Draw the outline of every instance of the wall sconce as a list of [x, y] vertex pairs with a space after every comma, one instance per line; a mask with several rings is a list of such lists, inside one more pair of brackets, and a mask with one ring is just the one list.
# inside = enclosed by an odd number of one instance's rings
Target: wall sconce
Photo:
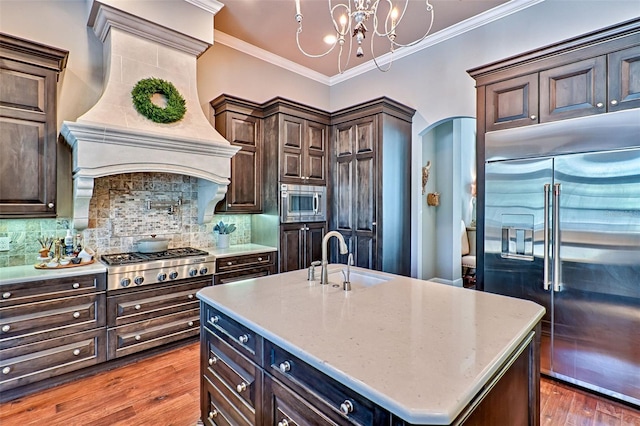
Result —
[[439, 200], [440, 194], [437, 192], [433, 193], [428, 193], [427, 196], [427, 204], [430, 206], [438, 206], [439, 204]]

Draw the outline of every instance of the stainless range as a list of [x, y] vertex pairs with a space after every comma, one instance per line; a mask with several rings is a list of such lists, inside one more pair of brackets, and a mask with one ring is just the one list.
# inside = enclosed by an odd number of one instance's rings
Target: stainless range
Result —
[[107, 265], [108, 274], [107, 281], [107, 290], [117, 290], [134, 287], [168, 282], [190, 278], [213, 276], [215, 269], [215, 257], [208, 252], [190, 247], [169, 249], [163, 252], [151, 253], [141, 253], [137, 252], [127, 253], [107, 254], [101, 256], [101, 261]]

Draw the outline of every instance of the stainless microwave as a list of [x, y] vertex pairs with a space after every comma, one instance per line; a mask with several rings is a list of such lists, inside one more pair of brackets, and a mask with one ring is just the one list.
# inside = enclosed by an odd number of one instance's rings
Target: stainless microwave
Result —
[[319, 186], [292, 184], [280, 184], [280, 213], [281, 223], [309, 222], [326, 221], [326, 209], [327, 203], [326, 190], [326, 186]]

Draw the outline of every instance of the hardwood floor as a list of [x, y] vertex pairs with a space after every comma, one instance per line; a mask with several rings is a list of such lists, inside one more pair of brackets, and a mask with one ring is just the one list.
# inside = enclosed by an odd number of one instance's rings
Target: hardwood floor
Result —
[[[123, 367], [0, 405], [0, 426], [23, 426], [41, 424], [52, 426], [147, 426], [195, 426], [199, 418], [199, 387], [198, 344], [194, 343], [184, 347]], [[564, 426], [640, 426], [640, 411], [548, 379], [543, 379], [541, 385], [541, 425]]]

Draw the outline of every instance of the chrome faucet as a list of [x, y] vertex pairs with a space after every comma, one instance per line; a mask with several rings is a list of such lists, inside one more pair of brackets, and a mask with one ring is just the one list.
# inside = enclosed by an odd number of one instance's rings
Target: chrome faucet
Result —
[[341, 254], [348, 254], [348, 249], [342, 234], [337, 231], [330, 231], [325, 234], [322, 241], [322, 252], [321, 275], [321, 284], [328, 284], [328, 270], [327, 249], [327, 242], [332, 236], [338, 238], [339, 241], [340, 251]]

